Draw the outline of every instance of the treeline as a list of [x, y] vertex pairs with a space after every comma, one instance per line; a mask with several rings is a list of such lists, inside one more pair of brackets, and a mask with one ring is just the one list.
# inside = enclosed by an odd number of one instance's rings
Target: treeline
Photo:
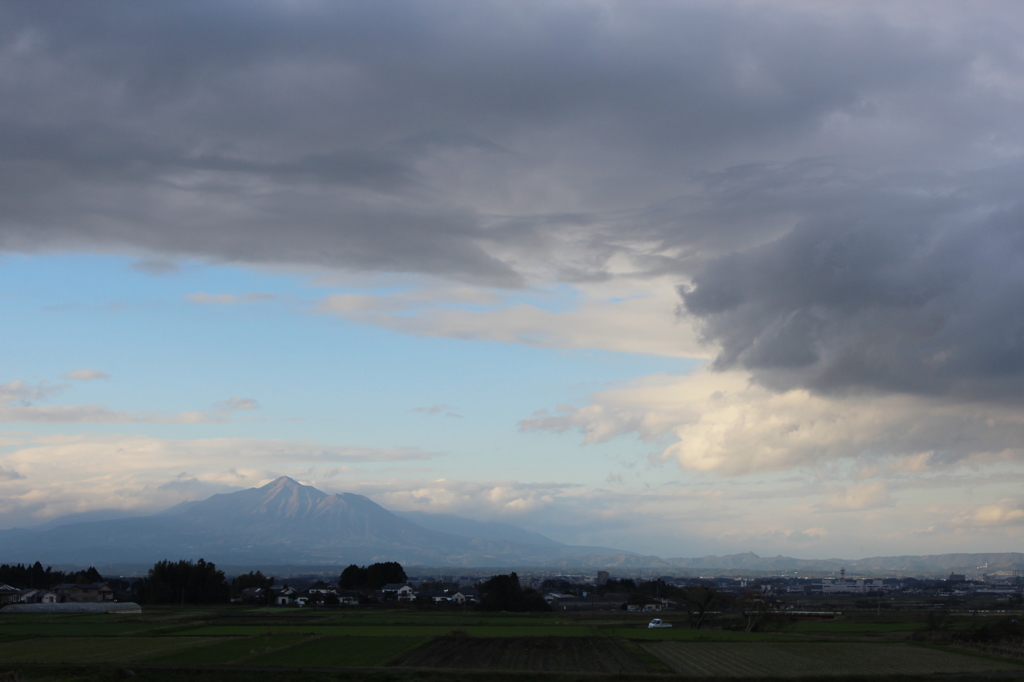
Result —
[[218, 570], [213, 562], [207, 562], [201, 558], [197, 561], [181, 560], [174, 562], [167, 560], [157, 562], [149, 571], [147, 577], [135, 582], [132, 591], [137, 601], [150, 604], [207, 604], [228, 602], [230, 595], [230, 590], [223, 571]]
[[[244, 590], [251, 588], [273, 589], [275, 578], [256, 571], [235, 576], [229, 584], [223, 571], [219, 570], [213, 562], [208, 562], [201, 558], [197, 561], [187, 560], [172, 561], [166, 560], [156, 563], [149, 571], [146, 577], [135, 582], [132, 586], [132, 597], [141, 603], [154, 604], [207, 604], [228, 602], [232, 596], [240, 596]], [[404, 583], [407, 579], [404, 569], [398, 562], [381, 562], [362, 567], [353, 564], [342, 572], [337, 585], [343, 589], [355, 589], [376, 590], [390, 583]]]
[[55, 570], [48, 566], [44, 568], [38, 561], [31, 565], [18, 564], [14, 565], [0, 564], [0, 582], [24, 589], [43, 589], [66, 583], [75, 583], [79, 584], [103, 582], [103, 578], [95, 567], [90, 567], [85, 570], [70, 572]]
[[534, 611], [550, 611], [551, 607], [545, 600], [542, 594], [531, 588], [522, 588], [517, 574], [513, 572], [506, 575], [497, 575], [479, 584], [480, 596], [480, 609], [487, 611], [511, 611], [515, 612]]
[[381, 562], [372, 564], [367, 567], [360, 567], [353, 564], [344, 569], [339, 578], [338, 584], [341, 589], [348, 590], [377, 590], [388, 584], [399, 583], [405, 583], [407, 579], [406, 573], [399, 562]]

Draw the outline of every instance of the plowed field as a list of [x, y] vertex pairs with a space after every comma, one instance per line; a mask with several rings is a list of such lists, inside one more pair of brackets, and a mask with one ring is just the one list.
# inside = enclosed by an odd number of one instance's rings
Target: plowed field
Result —
[[502, 638], [441, 637], [412, 651], [392, 663], [396, 667], [443, 669], [606, 673], [638, 673], [651, 672], [646, 665], [632, 655], [613, 639], [594, 637], [538, 637]]

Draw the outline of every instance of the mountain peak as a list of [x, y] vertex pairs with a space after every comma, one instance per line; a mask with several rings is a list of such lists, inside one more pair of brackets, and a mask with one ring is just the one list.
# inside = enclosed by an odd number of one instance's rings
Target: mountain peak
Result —
[[287, 476], [281, 476], [264, 485], [259, 489], [268, 491], [275, 490], [279, 490], [285, 488], [294, 488], [303, 487], [302, 484]]

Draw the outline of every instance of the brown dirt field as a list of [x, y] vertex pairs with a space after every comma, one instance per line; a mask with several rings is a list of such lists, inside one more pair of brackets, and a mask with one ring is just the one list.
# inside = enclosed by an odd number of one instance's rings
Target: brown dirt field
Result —
[[503, 638], [443, 637], [434, 640], [408, 653], [391, 664], [396, 667], [444, 669], [606, 673], [651, 673], [650, 668], [627, 651], [615, 639], [596, 637], [537, 637]]

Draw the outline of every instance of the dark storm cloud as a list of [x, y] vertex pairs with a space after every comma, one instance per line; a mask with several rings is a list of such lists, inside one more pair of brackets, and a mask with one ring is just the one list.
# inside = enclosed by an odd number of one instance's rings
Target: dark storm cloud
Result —
[[434, 274], [487, 285], [521, 287], [539, 275], [577, 281], [669, 275], [694, 280], [683, 305], [704, 321], [707, 340], [722, 346], [719, 366], [746, 366], [770, 386], [834, 391], [861, 388], [986, 396], [1020, 393], [1021, 364], [1020, 210], [1022, 65], [1019, 8], [1015, 3], [963, 3], [612, 2], [457, 2], [317, 3], [205, 2], [5, 3], [0, 8], [0, 247], [10, 251], [122, 251], [156, 263], [188, 258]]
[[[308, 263], [362, 269], [425, 272], [503, 286], [522, 285], [521, 264], [539, 255], [567, 278], [605, 278], [609, 259], [624, 252], [641, 258], [638, 274], [679, 270], [658, 248], [691, 250], [764, 232], [765, 226], [692, 221], [695, 200], [684, 188], [710, 170], [756, 159], [819, 153], [821, 128], [832, 117], [924, 122], [930, 133], [895, 145], [903, 153], [917, 145], [949, 159], [991, 132], [992, 122], [1008, 117], [1005, 99], [977, 92], [951, 101], [980, 57], [996, 67], [1016, 58], [1000, 26], [957, 33], [902, 23], [871, 6], [815, 10], [783, 3], [437, 3], [114, 2], [53, 4], [8, 2], [0, 10], [2, 201], [0, 247], [10, 250], [113, 249], [250, 262]], [[949, 126], [957, 126], [958, 143], [933, 145]], [[561, 263], [555, 244], [588, 257]], [[865, 153], [861, 143], [847, 140], [831, 151]], [[622, 242], [639, 236], [651, 243], [644, 254]], [[561, 219], [569, 210], [589, 217], [567, 227]], [[955, 5], [939, 5], [930, 20], [961, 10]], [[893, 135], [871, 145], [891, 153]]]
[[870, 183], [814, 182], [793, 169], [764, 170], [763, 176], [785, 176], [788, 198], [779, 196], [772, 210], [799, 216], [796, 227], [768, 243], [735, 251], [705, 263], [682, 293], [686, 311], [704, 320], [704, 336], [723, 348], [715, 361], [718, 368], [745, 367], [767, 386], [782, 389], [802, 387], [828, 393], [862, 389], [956, 396], [962, 398], [1024, 399], [1024, 202], [1019, 194], [1024, 165], [1017, 164], [989, 171], [963, 174], [953, 180], [932, 174], [872, 178]]

